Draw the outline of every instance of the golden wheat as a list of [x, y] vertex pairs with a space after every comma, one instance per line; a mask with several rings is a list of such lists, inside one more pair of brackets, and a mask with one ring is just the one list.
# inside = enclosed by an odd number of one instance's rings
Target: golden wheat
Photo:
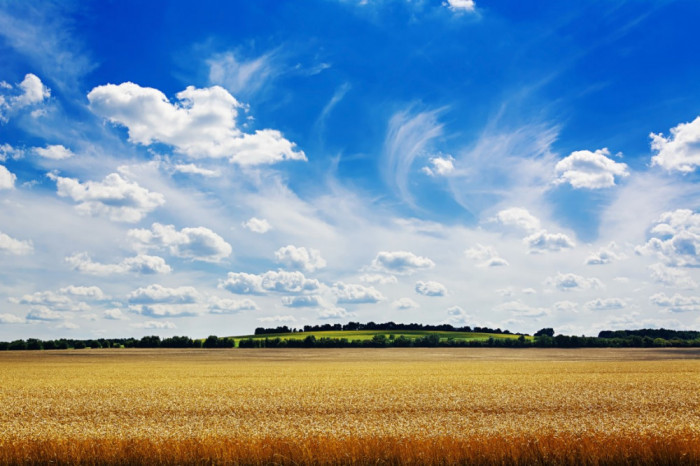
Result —
[[0, 355], [0, 464], [333, 464], [526, 464], [615, 464], [620, 462], [684, 464], [700, 464], [700, 360], [694, 352], [678, 350], [603, 350], [377, 349], [365, 350], [91, 350], [56, 352], [10, 352]]

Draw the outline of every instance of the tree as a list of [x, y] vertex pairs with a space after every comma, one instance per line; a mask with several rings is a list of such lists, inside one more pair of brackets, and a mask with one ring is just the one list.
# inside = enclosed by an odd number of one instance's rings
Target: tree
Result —
[[553, 328], [544, 328], [539, 330], [533, 335], [536, 337], [544, 336], [553, 337], [555, 332]]

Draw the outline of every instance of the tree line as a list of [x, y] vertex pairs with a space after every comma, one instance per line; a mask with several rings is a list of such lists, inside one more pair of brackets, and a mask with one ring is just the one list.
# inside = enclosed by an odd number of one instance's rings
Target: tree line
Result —
[[[301, 328], [291, 328], [286, 325], [270, 328], [259, 327], [255, 329], [254, 335], [261, 335], [295, 333], [329, 331], [354, 331], [358, 330], [379, 331], [435, 331], [458, 332], [467, 332], [501, 334], [512, 335], [513, 333], [508, 330], [494, 329], [487, 327], [472, 327], [468, 326], [456, 327], [450, 324], [439, 324], [435, 325], [415, 323], [396, 323], [392, 321], [383, 323], [376, 323], [371, 321], [367, 323], [351, 322], [344, 324], [337, 323], [333, 324], [306, 325]], [[515, 333], [517, 336], [521, 333]]]

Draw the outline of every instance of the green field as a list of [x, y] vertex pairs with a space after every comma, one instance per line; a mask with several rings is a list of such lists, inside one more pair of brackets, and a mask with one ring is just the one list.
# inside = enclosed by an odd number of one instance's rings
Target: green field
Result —
[[[383, 335], [388, 339], [403, 336], [410, 339], [415, 339], [429, 335], [438, 335], [442, 341], [450, 339], [459, 340], [488, 340], [489, 338], [500, 339], [517, 339], [520, 335], [508, 334], [501, 334], [470, 332], [438, 331], [418, 330], [398, 330], [394, 331], [380, 330], [348, 330], [346, 331], [319, 331], [254, 335], [234, 336], [236, 340], [252, 338], [252, 339], [279, 338], [285, 340], [302, 340], [312, 335], [317, 339], [326, 338], [336, 339], [359, 340], [361, 341], [370, 340], [377, 335]], [[532, 337], [526, 334], [525, 338], [532, 341]]]

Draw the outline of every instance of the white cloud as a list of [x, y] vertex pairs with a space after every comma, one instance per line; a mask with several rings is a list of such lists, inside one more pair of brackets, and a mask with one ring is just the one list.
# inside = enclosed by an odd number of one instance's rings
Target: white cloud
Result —
[[245, 166], [270, 164], [286, 160], [306, 160], [305, 153], [295, 150], [295, 144], [285, 139], [279, 131], [269, 129], [257, 130], [252, 134], [244, 134], [236, 126], [237, 109], [242, 106], [229, 92], [219, 86], [197, 89], [191, 86], [176, 95], [180, 103], [172, 104], [162, 92], [156, 89], [143, 87], [127, 82], [117, 86], [110, 84], [94, 88], [88, 95], [91, 111], [115, 123], [127, 127], [130, 142], [146, 145], [160, 142], [174, 147], [177, 152], [193, 158], [227, 158], [230, 162]]
[[414, 271], [433, 268], [435, 264], [431, 259], [424, 257], [418, 256], [410, 252], [404, 251], [397, 251], [389, 252], [383, 251], [378, 253], [377, 257], [373, 260], [372, 265], [373, 269], [383, 270], [392, 273], [404, 274], [407, 273], [413, 273]]
[[396, 300], [392, 303], [392, 308], [400, 310], [417, 309], [420, 305], [413, 300], [409, 298], [403, 297], [405, 298], [400, 298]]
[[74, 330], [80, 328], [80, 326], [72, 322], [62, 322], [55, 327], [59, 329], [63, 329]]
[[237, 95], [240, 93], [251, 94], [259, 90], [268, 79], [275, 75], [276, 68], [273, 63], [274, 61], [274, 52], [268, 53], [256, 58], [248, 60], [242, 60], [236, 57], [233, 52], [225, 52], [227, 53], [218, 54], [206, 61], [209, 66], [209, 79], [211, 83], [223, 86], [231, 92]]
[[276, 315], [274, 316], [261, 317], [257, 319], [259, 322], [266, 323], [292, 323], [298, 321], [295, 317], [291, 315]]
[[555, 312], [560, 313], [574, 314], [578, 313], [578, 304], [574, 302], [570, 301], [558, 301], [553, 304], [552, 308]]
[[347, 311], [346, 309], [338, 307], [328, 307], [330, 308], [325, 308], [318, 311], [318, 318], [326, 320], [332, 319], [337, 320], [350, 318], [355, 316], [357, 314]]
[[489, 219], [486, 223], [495, 223], [509, 230], [512, 230], [518, 233], [533, 233], [541, 229], [541, 224], [538, 218], [532, 215], [527, 209], [514, 207], [498, 211], [495, 217]]
[[176, 318], [198, 316], [201, 312], [201, 308], [197, 305], [178, 303], [154, 303], [152, 304], [146, 304], [132, 305], [129, 307], [130, 311], [141, 315], [159, 319], [169, 317], [174, 317]]
[[398, 282], [398, 280], [395, 275], [373, 274], [364, 274], [359, 277], [360, 281], [364, 283], [371, 284], [379, 285], [394, 284]]
[[45, 148], [35, 147], [33, 150], [36, 154], [42, 157], [55, 160], [61, 160], [69, 158], [75, 155], [71, 150], [67, 148], [62, 145], [49, 145]]
[[610, 153], [607, 147], [593, 152], [587, 150], [575, 151], [568, 156], [558, 162], [555, 167], [555, 171], [558, 177], [555, 184], [568, 183], [574, 188], [600, 189], [615, 186], [615, 177], [623, 178], [629, 176], [627, 164], [616, 162], [609, 158]]
[[627, 307], [627, 302], [625, 299], [615, 298], [597, 298], [597, 299], [590, 301], [585, 304], [585, 308], [592, 311], [602, 311], [623, 309]]
[[442, 284], [438, 282], [434, 281], [418, 281], [415, 285], [415, 291], [419, 294], [426, 296], [436, 297], [441, 296], [445, 296], [447, 293], [447, 288]]
[[14, 147], [9, 144], [5, 143], [6, 144], [0, 144], [0, 162], [4, 162], [9, 159], [20, 159], [24, 157], [24, 150]]
[[430, 176], [447, 176], [455, 171], [454, 162], [455, 159], [449, 155], [445, 157], [431, 157], [429, 160], [431, 166], [425, 166], [421, 169], [424, 173]]
[[254, 311], [259, 309], [256, 303], [250, 299], [237, 300], [214, 297], [210, 299], [209, 308], [209, 312], [213, 314], [232, 314], [247, 310]]
[[447, 313], [449, 317], [448, 322], [454, 325], [463, 326], [469, 323], [469, 321], [473, 320], [473, 316], [467, 313], [464, 309], [459, 306], [453, 306], [447, 309]]
[[505, 311], [521, 317], [537, 318], [546, 316], [550, 314], [549, 310], [545, 308], [536, 308], [518, 301], [511, 301], [499, 305], [494, 308], [495, 311]]
[[659, 263], [649, 266], [651, 278], [656, 282], [666, 286], [681, 289], [694, 289], [698, 287], [698, 285], [686, 271], [665, 266], [664, 264]]
[[243, 226], [251, 231], [256, 233], [263, 234], [270, 230], [271, 226], [266, 219], [259, 219], [255, 217], [251, 217], [250, 219], [242, 223]]
[[588, 257], [585, 262], [586, 265], [602, 265], [609, 264], [615, 261], [622, 259], [623, 257], [615, 252], [617, 245], [613, 242], [607, 247], [602, 248]]
[[20, 317], [13, 314], [5, 313], [1, 313], [0, 316], [0, 324], [15, 324], [26, 323], [25, 319]]
[[275, 253], [275, 257], [277, 262], [282, 264], [288, 268], [302, 270], [306, 272], [311, 272], [326, 267], [326, 262], [321, 256], [320, 252], [315, 249], [307, 249], [303, 247], [297, 247], [292, 245], [288, 245], [279, 249]]
[[651, 145], [652, 149], [658, 152], [652, 158], [652, 165], [658, 165], [668, 170], [674, 170], [686, 173], [694, 171], [700, 164], [700, 115], [689, 123], [682, 123], [671, 129], [671, 136], [667, 138], [660, 134], [651, 133], [650, 136], [652, 140]]
[[166, 274], [172, 272], [171, 268], [162, 257], [139, 254], [137, 256], [124, 259], [119, 264], [105, 264], [94, 262], [86, 252], [76, 254], [65, 258], [66, 262], [72, 266], [74, 270], [84, 273], [94, 275], [106, 275], [130, 273], [128, 272], [143, 274]]
[[455, 12], [471, 12], [475, 10], [475, 0], [448, 0], [443, 2], [443, 6], [447, 7], [451, 10]]
[[95, 286], [79, 286], [69, 285], [71, 286], [64, 287], [59, 290], [61, 294], [75, 296], [87, 299], [100, 300], [104, 300], [110, 298], [104, 294], [104, 293], [99, 287]]
[[0, 190], [7, 189], [14, 189], [14, 184], [16, 180], [16, 175], [10, 172], [4, 165], [0, 165]]
[[24, 295], [20, 298], [10, 298], [10, 302], [26, 305], [30, 305], [49, 308], [56, 311], [69, 311], [80, 312], [90, 310], [90, 306], [83, 302], [77, 302], [73, 300], [71, 296], [76, 296], [85, 299], [102, 299], [98, 297], [90, 296], [85, 294], [81, 295], [78, 293], [98, 293], [104, 297], [101, 291], [98, 287], [93, 288], [75, 287], [71, 286], [62, 289], [58, 292], [48, 291], [42, 291]]
[[672, 312], [696, 312], [700, 311], [700, 296], [684, 296], [679, 294], [675, 294], [670, 297], [663, 293], [658, 293], [651, 296], [649, 299], [651, 303], [667, 309]]
[[281, 299], [283, 305], [287, 307], [297, 308], [300, 307], [318, 307], [323, 305], [322, 301], [320, 297], [315, 295], [303, 295], [299, 296], [283, 296]]
[[142, 229], [133, 229], [128, 232], [128, 236], [134, 240], [137, 247], [147, 249], [167, 249], [171, 255], [182, 258], [210, 262], [219, 262], [231, 254], [233, 248], [222, 237], [205, 227], [185, 228], [178, 231], [173, 225], [163, 225], [159, 223], [153, 223], [150, 230]]
[[465, 251], [465, 256], [478, 262], [476, 266], [483, 267], [489, 267], [508, 266], [509, 264], [505, 259], [501, 258], [496, 250], [490, 246], [485, 246], [478, 244], [475, 246], [466, 250]]
[[155, 330], [169, 329], [173, 329], [177, 328], [173, 322], [167, 321], [147, 321], [142, 323], [137, 323], [131, 324], [131, 327], [135, 328]]
[[65, 315], [59, 312], [54, 311], [45, 306], [37, 306], [32, 308], [29, 312], [26, 317], [27, 320], [46, 321], [60, 321], [65, 319]]
[[577, 291], [582, 290], [603, 288], [604, 287], [601, 281], [596, 278], [587, 278], [571, 273], [561, 274], [563, 273], [558, 273], [555, 277], [551, 277], [546, 280], [547, 284], [552, 285], [562, 291]]
[[28, 240], [19, 240], [15, 239], [4, 233], [0, 232], [0, 253], [15, 255], [22, 255], [31, 254], [34, 250], [32, 242]]
[[337, 282], [332, 286], [332, 291], [337, 298], [338, 303], [376, 303], [385, 299], [386, 299], [380, 292], [373, 287], [368, 287], [357, 284], [348, 284], [341, 282]]
[[166, 202], [163, 194], [151, 192], [135, 183], [124, 179], [117, 173], [112, 173], [105, 177], [102, 182], [89, 181], [82, 184], [76, 179], [62, 177], [52, 174], [47, 175], [57, 182], [57, 194], [62, 197], [69, 197], [78, 203], [77, 210], [82, 213], [93, 215], [106, 215], [112, 220], [133, 223], [139, 221], [149, 213]]
[[240, 294], [264, 294], [269, 291], [271, 292], [290, 293], [310, 293], [320, 289], [320, 283], [314, 279], [307, 279], [301, 272], [297, 271], [290, 272], [281, 270], [279, 271], [269, 271], [259, 275], [244, 273], [239, 273], [229, 272], [226, 280], [221, 280], [218, 286], [233, 293]]
[[638, 254], [656, 256], [670, 266], [681, 267], [695, 267], [700, 266], [700, 214], [687, 209], [678, 209], [673, 211], [664, 212], [655, 223], [650, 232], [650, 237], [646, 244], [635, 249]]
[[104, 318], [110, 320], [128, 320], [127, 316], [119, 309], [117, 308], [112, 308], [104, 311], [103, 314]]
[[191, 164], [176, 164], [173, 169], [177, 172], [188, 174], [194, 174], [206, 177], [217, 177], [221, 176], [221, 172], [218, 170], [214, 170], [206, 169], [190, 163]]
[[531, 253], [535, 253], [547, 251], [557, 252], [563, 249], [567, 249], [575, 247], [575, 243], [566, 235], [561, 233], [549, 233], [545, 230], [541, 230], [523, 239], [523, 241], [528, 247]]
[[198, 302], [200, 295], [194, 287], [186, 286], [175, 288], [170, 288], [157, 284], [154, 284], [139, 288], [130, 293], [127, 297], [129, 303], [136, 304], [190, 304]]
[[5, 122], [9, 120], [9, 114], [19, 109], [38, 104], [50, 96], [50, 91], [41, 81], [36, 75], [30, 73], [25, 75], [23, 81], [16, 86], [19, 88], [19, 93], [13, 91], [15, 87], [3, 81], [0, 87], [5, 95], [0, 94], [0, 122]]

